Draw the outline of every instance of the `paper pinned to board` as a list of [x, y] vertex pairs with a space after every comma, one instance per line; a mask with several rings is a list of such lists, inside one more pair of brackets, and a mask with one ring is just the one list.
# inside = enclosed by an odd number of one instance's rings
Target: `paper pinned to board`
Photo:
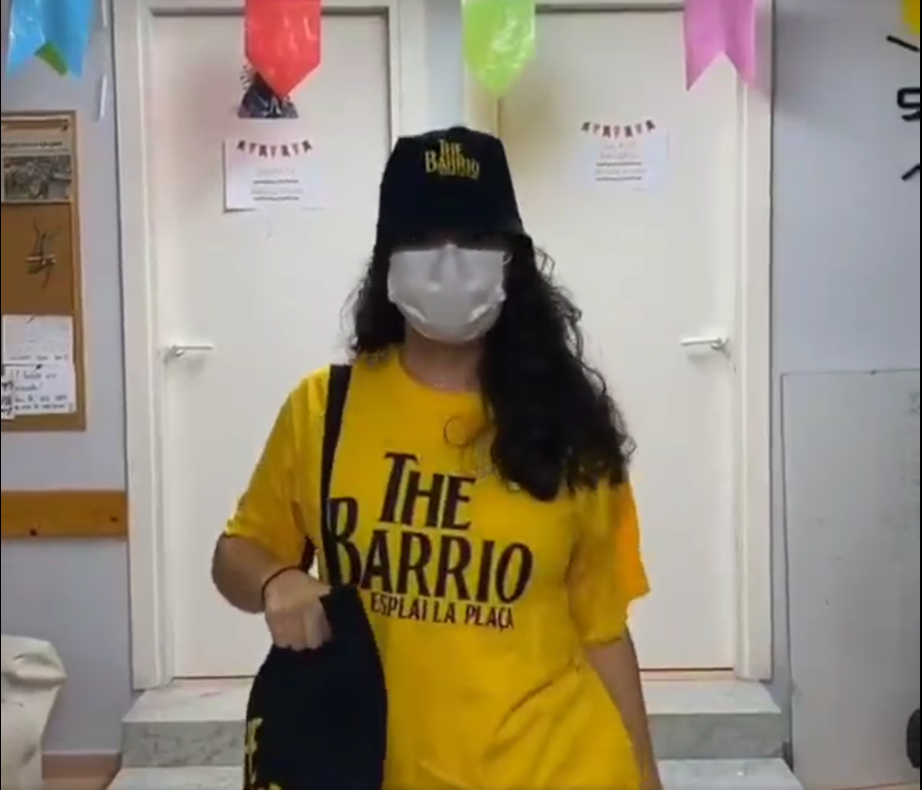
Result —
[[10, 421], [15, 418], [14, 401], [14, 385], [11, 377], [4, 373], [0, 382], [0, 387], [2, 387], [2, 401], [0, 401], [0, 418], [4, 421]]
[[30, 365], [65, 364], [73, 368], [74, 356], [74, 338], [73, 319], [68, 316], [6, 315], [2, 316], [2, 332], [3, 338], [2, 359], [3, 365]]
[[0, 182], [0, 199], [4, 203], [29, 204], [68, 203], [74, 199], [75, 152], [73, 142], [72, 120], [65, 116], [60, 117], [52, 116], [30, 123], [14, 116], [2, 122], [3, 137], [0, 145], [3, 173]]
[[7, 367], [4, 373], [4, 415], [6, 415], [7, 381], [9, 378], [11, 394], [10, 416], [3, 419], [15, 419], [21, 417], [70, 414], [76, 413], [77, 409], [75, 370], [70, 363], [51, 363], [39, 365], [15, 365]]

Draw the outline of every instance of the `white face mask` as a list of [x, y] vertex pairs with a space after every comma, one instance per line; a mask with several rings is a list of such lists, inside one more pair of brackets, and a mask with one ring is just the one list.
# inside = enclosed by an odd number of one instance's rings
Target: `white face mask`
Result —
[[504, 251], [471, 249], [446, 245], [441, 247], [397, 252], [391, 256], [388, 283], [389, 299], [397, 306], [412, 328], [425, 337], [442, 343], [461, 344], [481, 337], [494, 325], [500, 314], [505, 297], [504, 284], [505, 266], [509, 256]]

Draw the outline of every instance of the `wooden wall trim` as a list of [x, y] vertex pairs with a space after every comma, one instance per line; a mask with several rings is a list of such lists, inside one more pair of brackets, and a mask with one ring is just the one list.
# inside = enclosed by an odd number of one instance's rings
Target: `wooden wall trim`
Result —
[[1, 491], [0, 496], [0, 525], [3, 539], [80, 538], [127, 538], [127, 493], [122, 491], [84, 490], [63, 490], [59, 491]]

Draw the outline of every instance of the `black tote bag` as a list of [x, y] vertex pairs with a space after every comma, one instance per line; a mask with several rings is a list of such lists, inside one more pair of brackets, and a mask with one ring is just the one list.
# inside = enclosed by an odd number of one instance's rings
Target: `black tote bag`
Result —
[[[331, 592], [322, 602], [332, 631], [332, 640], [317, 650], [295, 651], [272, 647], [253, 683], [247, 707], [247, 728], [245, 740], [244, 790], [380, 790], [383, 784], [387, 734], [387, 697], [382, 665], [372, 630], [357, 589], [344, 583], [331, 522], [329, 498], [333, 467], [351, 375], [350, 366], [331, 366], [323, 442], [321, 478], [321, 535], [324, 560]], [[314, 552], [307, 550], [303, 561], [308, 567]]]

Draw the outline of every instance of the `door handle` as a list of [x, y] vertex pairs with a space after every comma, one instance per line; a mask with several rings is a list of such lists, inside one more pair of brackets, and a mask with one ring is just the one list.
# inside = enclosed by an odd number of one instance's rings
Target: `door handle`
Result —
[[178, 359], [191, 355], [202, 355], [210, 353], [214, 350], [214, 345], [210, 343], [194, 343], [190, 344], [173, 344], [167, 347], [165, 353], [166, 361]]
[[720, 353], [727, 353], [729, 344], [729, 338], [722, 336], [696, 336], [692, 337], [683, 338], [680, 342], [683, 347], [692, 349], [697, 348], [701, 348]]

